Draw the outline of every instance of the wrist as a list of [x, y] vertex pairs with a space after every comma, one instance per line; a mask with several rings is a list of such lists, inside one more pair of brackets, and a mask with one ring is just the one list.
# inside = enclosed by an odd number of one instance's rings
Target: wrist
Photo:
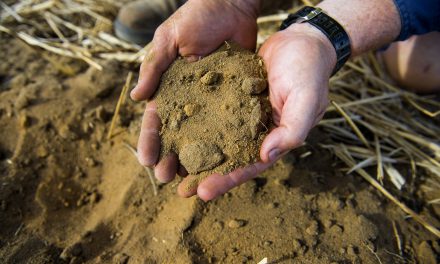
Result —
[[261, 7], [261, 0], [224, 0], [228, 3], [232, 5], [242, 12], [246, 15], [253, 17], [256, 21], [260, 13]]
[[310, 46], [316, 46], [322, 51], [321, 53], [323, 56], [322, 61], [328, 69], [329, 77], [334, 69], [336, 65], [337, 61], [337, 56], [336, 51], [334, 47], [331, 42], [326, 35], [314, 26], [308, 23], [296, 23], [289, 26], [285, 31], [288, 35], [289, 34], [296, 37], [294, 38], [305, 38]]

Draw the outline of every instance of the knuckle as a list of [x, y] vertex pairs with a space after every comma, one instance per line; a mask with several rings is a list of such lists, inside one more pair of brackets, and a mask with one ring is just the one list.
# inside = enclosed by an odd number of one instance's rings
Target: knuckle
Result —
[[138, 155], [138, 161], [142, 166], [147, 167], [152, 167], [154, 164], [155, 163], [151, 161], [153, 160], [145, 155]]
[[302, 135], [291, 135], [287, 140], [287, 142], [286, 142], [289, 148], [292, 149], [297, 147], [301, 145], [305, 142], [305, 139], [306, 137]]

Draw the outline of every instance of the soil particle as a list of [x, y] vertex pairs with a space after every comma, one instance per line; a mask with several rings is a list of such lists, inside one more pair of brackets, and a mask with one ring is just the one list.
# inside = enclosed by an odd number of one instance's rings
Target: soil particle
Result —
[[328, 229], [332, 227], [334, 223], [333, 222], [332, 220], [324, 220], [322, 223], [325, 228]]
[[183, 146], [180, 155], [180, 160], [182, 164], [186, 168], [189, 173], [194, 174], [211, 169], [215, 167], [222, 162], [224, 157], [222, 152], [216, 145], [201, 141], [197, 141]]
[[246, 221], [244, 220], [236, 219], [232, 219], [234, 220], [229, 221], [228, 226], [229, 228], [236, 229], [242, 227], [246, 225]]
[[73, 245], [64, 249], [60, 255], [60, 258], [65, 261], [66, 261], [75, 257], [77, 257], [81, 255], [82, 253], [82, 247], [80, 243], [77, 243]]
[[280, 226], [284, 221], [285, 220], [281, 217], [275, 217], [274, 222], [275, 225]]
[[252, 95], [256, 95], [262, 93], [267, 87], [267, 82], [265, 79], [257, 78], [246, 78], [243, 82], [242, 87], [243, 91], [248, 94]]
[[348, 246], [346, 251], [349, 256], [357, 256], [358, 254], [358, 250], [355, 246], [351, 245]]
[[242, 167], [259, 160], [259, 148], [271, 125], [271, 109], [266, 90], [267, 84], [264, 67], [256, 55], [235, 45], [222, 45], [218, 51], [196, 62], [190, 63], [179, 57], [162, 76], [161, 83], [155, 97], [158, 107], [158, 113], [163, 125], [160, 133], [162, 142], [161, 157], [165, 156], [170, 152], [175, 152], [178, 156], [181, 163], [190, 174], [201, 176], [195, 178], [195, 182], [199, 181], [204, 177], [213, 173], [227, 173], [237, 168]]
[[274, 243], [272, 241], [266, 240], [268, 241], [264, 241], [263, 246], [268, 247], [272, 245]]
[[109, 120], [110, 115], [102, 105], [96, 108], [94, 112], [96, 119], [100, 121], [105, 123], [106, 122]]
[[278, 203], [268, 203], [266, 206], [267, 209], [274, 209], [278, 207]]
[[317, 221], [312, 221], [312, 222], [306, 229], [306, 233], [312, 236], [315, 236], [319, 234], [319, 226]]
[[27, 107], [31, 104], [31, 98], [27, 95], [23, 93], [21, 93], [18, 97], [15, 102], [15, 106], [17, 110], [19, 110], [23, 109]]
[[71, 127], [68, 125], [63, 125], [63, 126], [59, 128], [59, 134], [63, 139], [74, 140], [78, 139], [78, 137]]
[[198, 112], [200, 108], [199, 105], [195, 104], [188, 104], [184, 106], [184, 111], [187, 116], [190, 117], [194, 115]]
[[330, 227], [330, 233], [336, 235], [341, 235], [343, 232], [343, 228], [341, 226], [337, 225], [334, 225]]
[[208, 85], [212, 85], [216, 84], [219, 80], [221, 76], [221, 74], [217, 72], [211, 71], [207, 72], [200, 80], [203, 84]]
[[220, 221], [216, 221], [212, 224], [214, 225], [212, 226], [215, 231], [222, 231], [224, 227], [224, 223]]
[[45, 146], [41, 145], [42, 146], [37, 147], [36, 152], [37, 157], [42, 158], [44, 158], [48, 156], [49, 154], [49, 152]]
[[371, 240], [375, 240], [377, 237], [379, 232], [377, 227], [374, 223], [369, 220], [364, 216], [363, 215], [359, 215], [357, 219], [357, 225], [359, 229], [359, 231], [364, 239]]
[[294, 251], [295, 252], [301, 251], [302, 246], [301, 242], [297, 239], [294, 239], [292, 242], [292, 248]]
[[127, 264], [129, 261], [130, 257], [127, 255], [123, 253], [121, 254], [116, 254], [114, 257], [115, 263], [118, 264]]

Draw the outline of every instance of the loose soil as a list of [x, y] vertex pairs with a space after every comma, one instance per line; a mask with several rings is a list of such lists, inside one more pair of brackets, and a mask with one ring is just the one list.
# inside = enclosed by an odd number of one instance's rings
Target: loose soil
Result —
[[[318, 128], [308, 137], [308, 144], [294, 151], [266, 172], [212, 202], [204, 203], [196, 198], [184, 199], [176, 196], [176, 187], [181, 178], [167, 185], [159, 185], [158, 196], [154, 195], [146, 173], [124, 144], [135, 146], [145, 105], [128, 101], [123, 105], [114, 136], [110, 141], [105, 139], [119, 94], [129, 70], [138, 70], [116, 63], [107, 63], [102, 73], [67, 58], [51, 57], [72, 70], [73, 75], [65, 75], [43, 57], [41, 51], [34, 51], [4, 34], [0, 35], [0, 263], [257, 263], [265, 257], [272, 263], [380, 263], [422, 263], [438, 263], [440, 252], [439, 240], [411, 219], [368, 184], [353, 174], [346, 175], [346, 168], [329, 152], [320, 148], [319, 144], [327, 142], [328, 136]], [[439, 205], [422, 203], [423, 190], [418, 190], [414, 196], [402, 196], [403, 192], [395, 192], [396, 196], [435, 225], [440, 226]]]
[[181, 163], [191, 175], [200, 175], [199, 180], [205, 176], [214, 173], [228, 173], [234, 169], [259, 161], [259, 148], [270, 127], [271, 107], [268, 99], [266, 75], [262, 59], [252, 52], [242, 49], [238, 45], [226, 43], [218, 50], [212, 54], [196, 62], [190, 63], [183, 58], [177, 59], [162, 77], [160, 86], [155, 96], [158, 107], [158, 112], [162, 122], [161, 136], [162, 140], [162, 157], [172, 152], [177, 153]]

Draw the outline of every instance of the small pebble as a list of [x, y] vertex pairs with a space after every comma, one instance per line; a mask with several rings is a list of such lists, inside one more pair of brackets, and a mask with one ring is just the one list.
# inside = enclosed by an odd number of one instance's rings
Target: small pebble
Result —
[[352, 245], [349, 245], [347, 248], [347, 254], [351, 256], [355, 256], [359, 253], [357, 253], [357, 248]]
[[312, 222], [306, 229], [306, 233], [310, 235], [318, 235], [319, 233], [319, 229], [318, 222], [316, 221], [312, 221]]
[[213, 228], [215, 231], [219, 231], [223, 230], [223, 227], [225, 225], [221, 222], [219, 221], [217, 221], [213, 223]]
[[187, 116], [190, 117], [196, 114], [199, 110], [199, 106], [194, 104], [188, 104], [184, 106], [184, 111]]
[[244, 220], [234, 219], [230, 221], [229, 220], [228, 227], [234, 229], [235, 229], [243, 227], [246, 223]]
[[324, 227], [328, 229], [328, 228], [332, 227], [333, 223], [333, 221], [331, 220], [326, 219], [328, 220], [324, 220], [322, 223]]
[[268, 203], [266, 206], [267, 209], [272, 209], [276, 208], [276, 204], [274, 203]]
[[95, 160], [91, 157], [87, 157], [86, 156], [85, 161], [87, 165], [87, 166], [91, 167], [95, 167], [97, 164], [96, 160]]
[[267, 87], [267, 81], [263, 79], [257, 78], [248, 78], [243, 81], [242, 88], [243, 91], [248, 94], [255, 95], [262, 93]]
[[274, 222], [274, 224], [279, 226], [280, 225], [283, 223], [284, 219], [280, 217], [275, 217]]
[[330, 227], [330, 231], [331, 233], [339, 235], [343, 233], [343, 228], [341, 226], [337, 225], [334, 225]]
[[266, 247], [270, 246], [271, 244], [272, 246], [272, 241], [264, 241], [263, 245]]
[[95, 110], [95, 115], [97, 119], [98, 120], [102, 122], [106, 122], [108, 119], [108, 114], [104, 107], [102, 105], [98, 106]]
[[129, 256], [123, 253], [121, 254], [119, 254], [115, 255], [116, 263], [119, 264], [127, 264], [129, 260]]
[[66, 247], [62, 252], [60, 255], [60, 258], [65, 261], [66, 261], [74, 257], [77, 257], [81, 255], [82, 253], [82, 249], [81, 244], [77, 243], [69, 247]]
[[48, 151], [45, 146], [41, 145], [36, 149], [36, 153], [37, 157], [42, 158], [44, 158], [48, 156], [49, 155]]
[[213, 71], [209, 71], [202, 77], [200, 81], [204, 84], [207, 85], [213, 85], [217, 83], [221, 75], [222, 74]]

